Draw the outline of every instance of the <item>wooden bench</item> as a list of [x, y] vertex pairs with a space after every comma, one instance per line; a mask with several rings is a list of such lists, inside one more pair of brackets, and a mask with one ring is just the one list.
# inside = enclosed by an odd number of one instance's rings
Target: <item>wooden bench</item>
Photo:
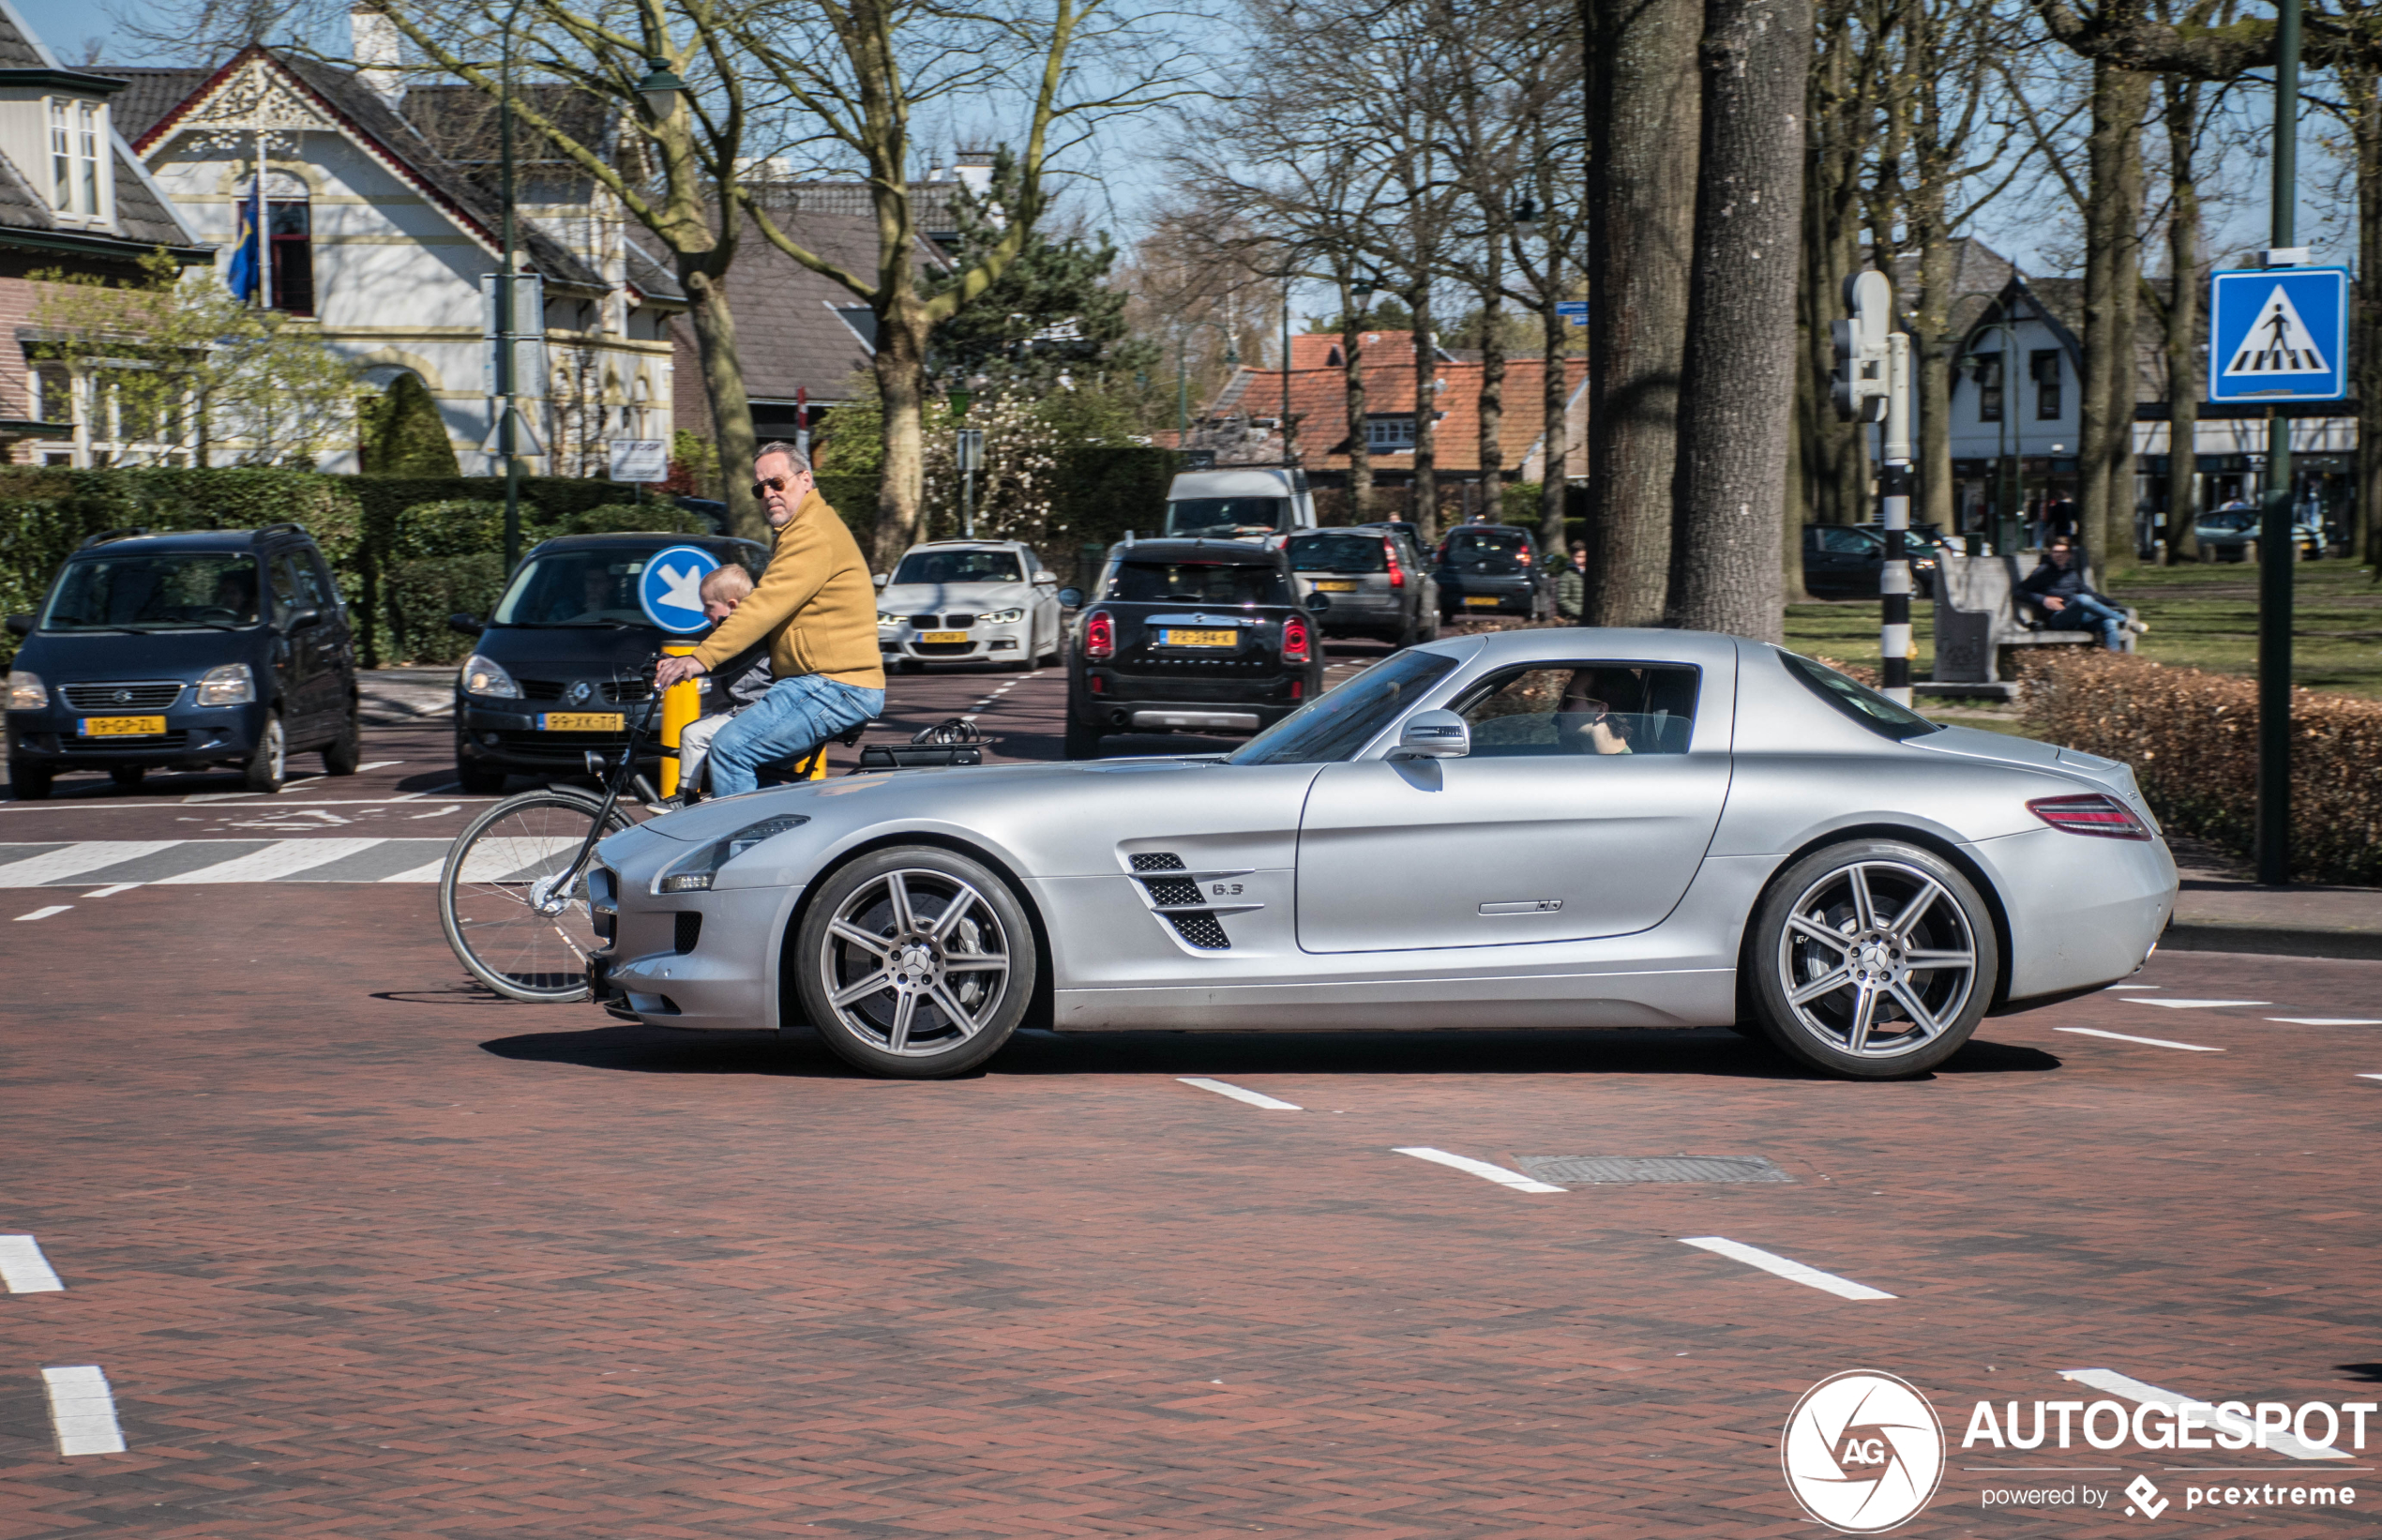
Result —
[[[2019, 584], [2041, 558], [2034, 556], [1964, 556], [1945, 551], [1937, 573], [1934, 602], [1934, 667], [1932, 679], [1915, 685], [1922, 694], [2012, 698], [2016, 687], [2004, 673], [2003, 648], [2053, 645], [2100, 645], [2098, 631], [2051, 627], [2030, 599], [2020, 600]], [[2129, 629], [2122, 638], [2125, 650], [2133, 651], [2134, 634]]]

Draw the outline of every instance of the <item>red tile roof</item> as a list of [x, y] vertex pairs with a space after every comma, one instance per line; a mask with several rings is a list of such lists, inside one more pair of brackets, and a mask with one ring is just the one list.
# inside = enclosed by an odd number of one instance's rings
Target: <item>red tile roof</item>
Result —
[[[1312, 470], [1346, 470], [1349, 430], [1344, 368], [1336, 359], [1337, 336], [1293, 337], [1289, 402], [1304, 463]], [[1483, 366], [1476, 362], [1440, 361], [1435, 371], [1441, 415], [1436, 425], [1436, 466], [1445, 473], [1479, 470], [1479, 413]], [[1544, 361], [1537, 357], [1512, 357], [1506, 361], [1499, 437], [1505, 471], [1517, 470], [1542, 435]], [[1362, 355], [1368, 416], [1410, 414], [1414, 409], [1416, 379], [1410, 332], [1365, 333]], [[1283, 370], [1244, 369], [1218, 399], [1218, 408], [1260, 418], [1275, 418], [1283, 409]], [[1560, 358], [1570, 409], [1571, 475], [1583, 469], [1585, 357]], [[1377, 452], [1372, 458], [1377, 470], [1393, 471], [1411, 465], [1411, 451]]]

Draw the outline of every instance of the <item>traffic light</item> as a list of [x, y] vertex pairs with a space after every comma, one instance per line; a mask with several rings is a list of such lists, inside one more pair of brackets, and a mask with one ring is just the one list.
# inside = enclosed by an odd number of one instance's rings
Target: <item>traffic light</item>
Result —
[[1848, 421], [1879, 421], [1886, 415], [1889, 388], [1889, 337], [1892, 326], [1891, 284], [1885, 274], [1870, 269], [1847, 278], [1844, 295], [1851, 318], [1833, 321], [1832, 330], [1835, 361], [1832, 397], [1839, 416]]

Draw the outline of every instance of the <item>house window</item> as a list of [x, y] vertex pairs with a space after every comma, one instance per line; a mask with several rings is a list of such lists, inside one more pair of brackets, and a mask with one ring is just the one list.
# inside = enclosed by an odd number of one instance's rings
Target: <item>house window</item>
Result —
[[105, 131], [102, 104], [53, 98], [47, 102], [53, 205], [60, 212], [96, 218], [103, 209], [101, 175]]
[[1415, 419], [1410, 414], [1392, 416], [1375, 416], [1367, 418], [1365, 426], [1367, 448], [1374, 452], [1397, 452], [1412, 450], [1415, 445]]
[[2030, 373], [2035, 386], [2038, 419], [2058, 420], [2062, 415], [2062, 376], [2060, 354], [2058, 350], [2042, 350], [2030, 354]]
[[35, 380], [38, 394], [34, 407], [38, 420], [52, 424], [69, 425], [76, 421], [70, 371], [65, 366], [44, 366], [36, 371]]
[[1979, 414], [1981, 421], [1998, 423], [2003, 420], [2004, 403], [2004, 385], [2001, 355], [1984, 355], [1979, 367], [1978, 381], [1980, 394]]
[[268, 202], [272, 290], [272, 308], [293, 315], [309, 316], [315, 314], [315, 292], [310, 249], [310, 205], [304, 200]]
[[103, 136], [100, 120], [101, 108], [98, 102], [77, 103], [77, 157], [82, 212], [97, 217], [102, 210], [100, 185], [101, 150]]

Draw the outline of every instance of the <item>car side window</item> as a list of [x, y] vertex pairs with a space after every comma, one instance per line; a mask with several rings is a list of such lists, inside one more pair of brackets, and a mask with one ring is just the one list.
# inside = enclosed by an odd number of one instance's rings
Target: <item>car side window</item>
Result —
[[1636, 665], [1603, 661], [1534, 666], [1492, 675], [1455, 706], [1470, 726], [1473, 758], [1684, 754], [1689, 747], [1699, 680], [1697, 669], [1674, 665]]
[[339, 607], [342, 602], [334, 576], [319, 551], [308, 551], [302, 555], [301, 577], [310, 577], [321, 596], [320, 601], [326, 609]]
[[334, 606], [325, 594], [324, 586], [308, 557], [302, 551], [284, 558], [291, 567], [299, 604], [327, 613]]
[[1819, 550], [1834, 554], [1862, 555], [1869, 553], [1876, 547], [1872, 537], [1861, 531], [1843, 526], [1820, 526], [1817, 530]]
[[277, 618], [287, 614], [299, 604], [295, 574], [288, 555], [285, 551], [273, 557], [267, 563], [270, 583], [277, 605]]

